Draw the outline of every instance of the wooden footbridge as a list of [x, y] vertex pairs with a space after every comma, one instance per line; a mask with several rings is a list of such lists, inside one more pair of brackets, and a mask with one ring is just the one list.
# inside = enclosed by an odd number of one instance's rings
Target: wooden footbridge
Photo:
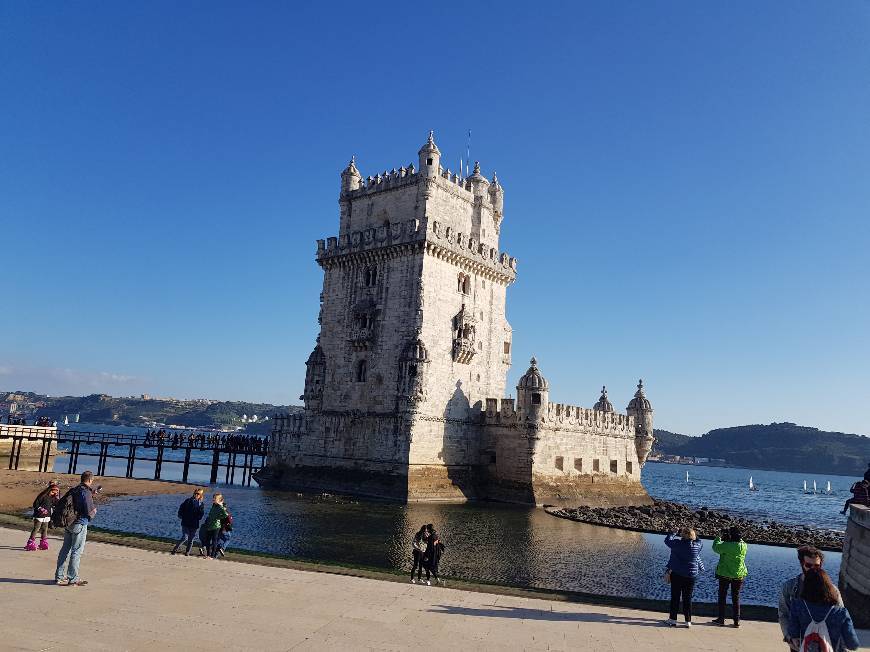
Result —
[[[268, 439], [263, 437], [243, 436], [211, 431], [138, 435], [121, 433], [73, 431], [50, 427], [0, 425], [0, 445], [11, 440], [8, 458], [8, 470], [19, 470], [23, 447], [34, 461], [39, 452], [38, 471], [47, 472], [57, 455], [59, 444], [67, 444], [67, 473], [77, 473], [80, 454], [97, 458], [96, 475], [105, 475], [107, 462], [113, 459], [126, 461], [125, 477], [132, 478], [135, 464], [140, 462], [154, 462], [154, 480], [160, 480], [165, 464], [183, 465], [181, 482], [187, 482], [191, 466], [210, 466], [210, 483], [215, 484], [223, 467], [225, 484], [234, 484], [238, 470], [241, 486], [250, 486], [253, 473], [265, 466]], [[98, 452], [82, 451], [82, 446], [98, 448]], [[211, 453], [210, 459], [202, 460], [204, 451]]]

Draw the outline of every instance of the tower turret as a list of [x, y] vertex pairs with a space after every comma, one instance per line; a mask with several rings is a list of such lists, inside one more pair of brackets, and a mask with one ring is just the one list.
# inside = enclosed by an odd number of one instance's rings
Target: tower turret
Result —
[[639, 380], [636, 393], [628, 405], [626, 411], [627, 415], [635, 417], [635, 444], [639, 462], [643, 467], [654, 442], [653, 429], [653, 410], [650, 402], [645, 395], [642, 380]]
[[498, 180], [497, 176], [494, 172], [493, 178], [488, 190], [493, 212], [493, 218], [496, 230], [498, 233], [503, 216], [503, 211], [504, 191]]
[[599, 399], [594, 406], [593, 409], [597, 411], [614, 413], [613, 407], [607, 396], [606, 386], [602, 386], [601, 395]]
[[489, 185], [488, 180], [482, 175], [479, 162], [475, 162], [472, 175], [468, 177], [467, 182], [469, 190], [476, 196], [486, 196]]
[[427, 142], [423, 146], [418, 152], [419, 160], [420, 173], [423, 177], [434, 178], [439, 174], [441, 153], [434, 141], [434, 132], [430, 130]]
[[347, 167], [341, 172], [341, 194], [356, 190], [361, 186], [362, 178], [355, 164], [355, 156], [352, 157]]
[[530, 366], [526, 373], [520, 378], [517, 387], [517, 408], [522, 412], [526, 420], [541, 421], [547, 410], [549, 385], [537, 366], [536, 358], [532, 357], [530, 361]]

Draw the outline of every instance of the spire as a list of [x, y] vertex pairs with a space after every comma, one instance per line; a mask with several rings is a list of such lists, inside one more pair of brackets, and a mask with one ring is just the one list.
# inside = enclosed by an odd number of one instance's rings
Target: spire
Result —
[[434, 131], [430, 129], [428, 136], [427, 142], [423, 145], [418, 154], [428, 153], [432, 152], [440, 155], [440, 151], [436, 144], [434, 140]]
[[642, 378], [641, 380], [640, 378], [637, 386], [637, 390], [634, 396], [640, 398], [644, 397], [643, 384]]
[[537, 366], [537, 362], [535, 357], [533, 356], [530, 360], [530, 364], [532, 367], [536, 367]]
[[607, 396], [606, 386], [602, 386], [601, 395], [597, 403], [594, 405], [593, 410], [604, 412], [614, 412], [613, 407]]

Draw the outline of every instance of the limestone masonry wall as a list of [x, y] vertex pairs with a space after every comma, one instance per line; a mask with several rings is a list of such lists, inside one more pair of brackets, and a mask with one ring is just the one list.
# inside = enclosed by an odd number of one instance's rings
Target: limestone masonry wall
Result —
[[839, 579], [839, 585], [845, 605], [849, 610], [856, 628], [870, 628], [870, 508], [858, 505], [851, 505], [844, 543]]
[[615, 413], [604, 392], [593, 410], [549, 401], [549, 386], [534, 360], [518, 385], [516, 400], [506, 397], [506, 376], [512, 362], [513, 333], [506, 316], [507, 287], [517, 279], [517, 259], [499, 250], [505, 192], [496, 176], [486, 179], [477, 163], [468, 178], [441, 167], [441, 154], [431, 135], [418, 153], [418, 162], [363, 179], [353, 158], [341, 175], [338, 235], [317, 241], [316, 260], [325, 273], [319, 318], [320, 336], [306, 364], [303, 414], [275, 417], [271, 454], [260, 482], [411, 500], [464, 500], [485, 498], [535, 504], [615, 504], [650, 501], [640, 483], [640, 473], [652, 441], [652, 409], [640, 386], [625, 415]]

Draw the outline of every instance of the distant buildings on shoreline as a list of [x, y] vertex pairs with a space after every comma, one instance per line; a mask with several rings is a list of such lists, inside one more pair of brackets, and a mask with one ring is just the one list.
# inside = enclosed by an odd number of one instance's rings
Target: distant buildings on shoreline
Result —
[[705, 457], [698, 457], [660, 454], [652, 453], [647, 459], [648, 462], [678, 464], [686, 464], [712, 466], [726, 466], [727, 464], [725, 459]]

